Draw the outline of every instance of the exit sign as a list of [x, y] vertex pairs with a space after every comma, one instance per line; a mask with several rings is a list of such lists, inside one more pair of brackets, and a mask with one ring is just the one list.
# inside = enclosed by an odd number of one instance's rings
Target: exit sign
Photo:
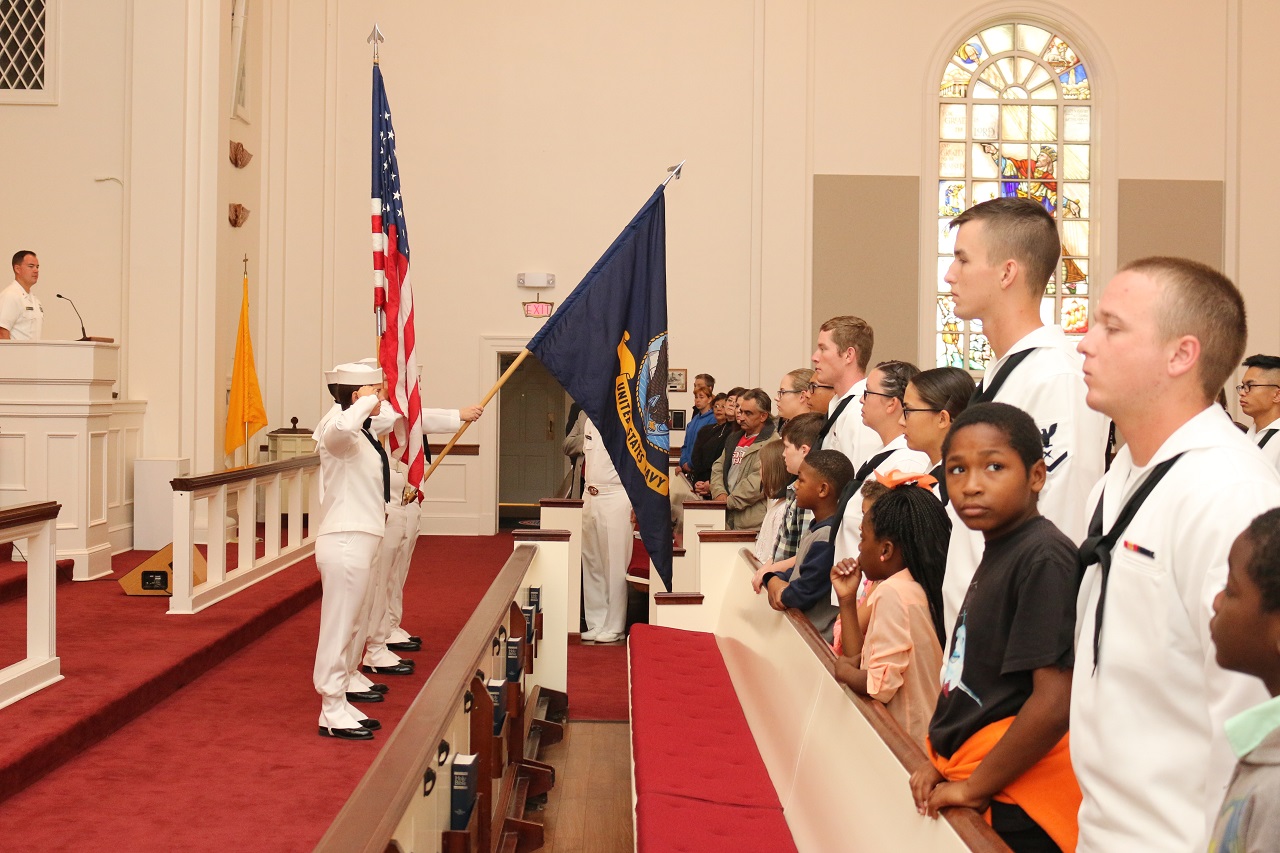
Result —
[[554, 303], [541, 301], [523, 302], [524, 313], [527, 318], [544, 319], [550, 316], [554, 307]]

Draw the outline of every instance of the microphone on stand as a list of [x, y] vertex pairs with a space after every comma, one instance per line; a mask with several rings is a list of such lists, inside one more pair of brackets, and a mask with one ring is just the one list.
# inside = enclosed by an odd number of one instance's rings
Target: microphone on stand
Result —
[[81, 326], [82, 336], [78, 341], [88, 341], [89, 338], [85, 329], [82, 318], [73, 302], [70, 298], [66, 297], [59, 293], [55, 294], [56, 298], [62, 299], [70, 303], [78, 318]]

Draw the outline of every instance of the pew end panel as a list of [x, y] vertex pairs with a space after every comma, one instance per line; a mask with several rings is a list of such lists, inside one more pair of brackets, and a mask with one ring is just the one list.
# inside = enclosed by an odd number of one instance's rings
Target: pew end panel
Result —
[[578, 635], [581, 622], [581, 585], [582, 499], [542, 499], [540, 503], [540, 528], [547, 530], [560, 530], [569, 532], [567, 556], [567, 607], [565, 615], [565, 622], [571, 635]]
[[0, 670], [0, 709], [63, 679], [56, 650], [56, 523], [62, 505], [52, 500], [18, 505], [0, 511], [0, 542], [6, 543], [24, 539], [27, 543], [25, 654], [23, 659]]

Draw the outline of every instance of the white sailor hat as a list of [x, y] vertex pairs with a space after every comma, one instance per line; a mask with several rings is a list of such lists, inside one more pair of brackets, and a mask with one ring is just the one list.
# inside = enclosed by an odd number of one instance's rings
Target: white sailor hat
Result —
[[324, 382], [326, 386], [337, 384], [336, 371], [328, 370], [324, 372]]
[[380, 385], [384, 379], [382, 369], [361, 363], [346, 363], [337, 365], [333, 370], [334, 380], [337, 384], [360, 387], [370, 385]]

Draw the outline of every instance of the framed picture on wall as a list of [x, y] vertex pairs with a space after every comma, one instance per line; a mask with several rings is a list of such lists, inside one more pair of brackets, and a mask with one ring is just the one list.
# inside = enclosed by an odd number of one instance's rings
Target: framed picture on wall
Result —
[[233, 76], [231, 92], [230, 117], [248, 124], [248, 96], [245, 70], [246, 62], [246, 25], [248, 0], [235, 0], [232, 12], [232, 28]]
[[684, 430], [686, 427], [686, 412], [682, 409], [674, 409], [669, 411], [669, 428], [672, 430]]
[[668, 368], [668, 392], [687, 392], [687, 369], [672, 369]]

